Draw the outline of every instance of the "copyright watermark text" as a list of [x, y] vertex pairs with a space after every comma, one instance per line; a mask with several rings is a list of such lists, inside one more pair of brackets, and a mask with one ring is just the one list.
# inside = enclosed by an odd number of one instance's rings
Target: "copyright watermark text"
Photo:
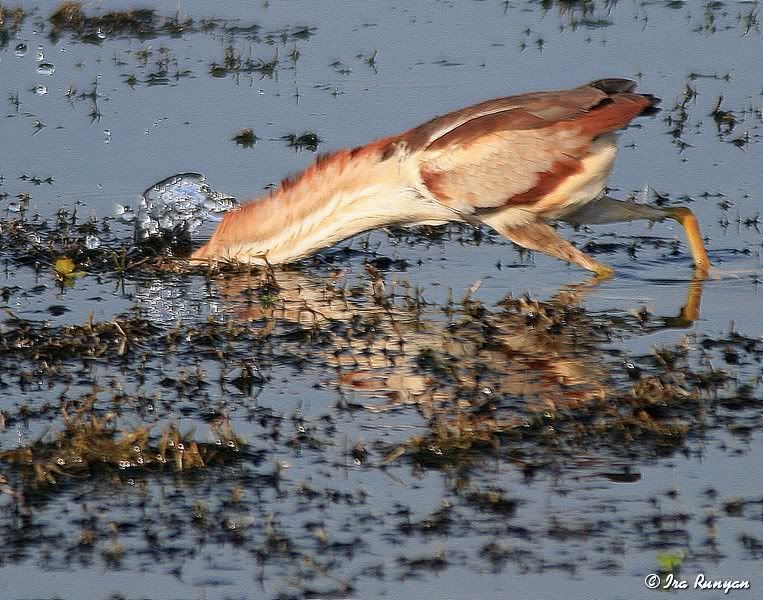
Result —
[[704, 574], [698, 574], [693, 580], [680, 579], [671, 573], [661, 575], [653, 573], [646, 576], [644, 580], [645, 586], [650, 589], [684, 589], [707, 590], [723, 590], [724, 594], [729, 593], [729, 591], [739, 589], [749, 589], [750, 585], [749, 580], [736, 580], [710, 579], [706, 578]]

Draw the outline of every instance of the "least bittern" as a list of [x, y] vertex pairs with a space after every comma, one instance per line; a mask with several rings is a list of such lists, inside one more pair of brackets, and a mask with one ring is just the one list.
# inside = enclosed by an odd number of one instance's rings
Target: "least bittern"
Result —
[[487, 225], [518, 245], [573, 263], [601, 275], [612, 274], [612, 269], [577, 249], [549, 224], [557, 220], [573, 224], [672, 219], [684, 226], [698, 276], [708, 273], [709, 262], [696, 218], [688, 208], [662, 208], [615, 200], [603, 194], [617, 151], [617, 132], [635, 118], [653, 109], [658, 100], [651, 95], [634, 93], [635, 83], [624, 79], [602, 79], [573, 89], [525, 94], [487, 101], [434, 119], [407, 132], [321, 157], [301, 175], [286, 180], [271, 194], [227, 214], [207, 244], [192, 254], [192, 260], [221, 260], [260, 264], [275, 264], [293, 262], [359, 233], [392, 224], [411, 225], [463, 222]]

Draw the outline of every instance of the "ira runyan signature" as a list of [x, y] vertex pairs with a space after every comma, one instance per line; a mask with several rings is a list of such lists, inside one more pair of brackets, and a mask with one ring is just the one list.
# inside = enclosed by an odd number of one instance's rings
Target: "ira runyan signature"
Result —
[[[749, 589], [750, 585], [749, 580], [737, 580], [707, 579], [705, 575], [700, 573], [696, 577], [693, 582], [692, 588], [703, 590], [721, 590], [725, 593], [735, 589]], [[689, 589], [689, 580], [677, 579], [672, 573], [668, 573], [665, 577], [660, 586], [663, 589]]]

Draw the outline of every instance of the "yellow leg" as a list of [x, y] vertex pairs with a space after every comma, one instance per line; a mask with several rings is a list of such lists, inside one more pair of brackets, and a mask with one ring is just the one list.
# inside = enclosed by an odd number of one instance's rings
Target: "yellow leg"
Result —
[[698, 221], [696, 217], [690, 209], [685, 207], [676, 207], [664, 209], [668, 217], [675, 220], [681, 224], [684, 228], [692, 255], [696, 272], [701, 276], [706, 276], [709, 270], [710, 264], [700, 230]]

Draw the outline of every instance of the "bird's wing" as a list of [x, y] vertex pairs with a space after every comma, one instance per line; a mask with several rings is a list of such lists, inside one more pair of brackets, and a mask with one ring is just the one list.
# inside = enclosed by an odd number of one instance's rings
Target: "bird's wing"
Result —
[[521, 95], [485, 102], [435, 119], [400, 136], [411, 152], [419, 152], [420, 175], [423, 183], [439, 202], [466, 213], [481, 209], [532, 204], [560, 185], [566, 178], [582, 170], [582, 162], [595, 138], [621, 128], [656, 102], [652, 97], [631, 92], [635, 84], [631, 81], [614, 79], [595, 82], [574, 89]]

